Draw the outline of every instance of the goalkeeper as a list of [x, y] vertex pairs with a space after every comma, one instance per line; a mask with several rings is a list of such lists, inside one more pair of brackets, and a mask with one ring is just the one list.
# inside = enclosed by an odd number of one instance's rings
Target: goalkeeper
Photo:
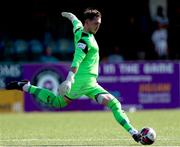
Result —
[[62, 12], [61, 15], [71, 21], [73, 25], [74, 40], [75, 46], [75, 51], [73, 60], [71, 66], [70, 70], [65, 81], [60, 84], [59, 89], [59, 96], [54, 95], [51, 91], [31, 85], [29, 81], [14, 81], [7, 84], [6, 89], [16, 89], [25, 91], [31, 94], [35, 95], [36, 99], [41, 102], [46, 104], [51, 107], [59, 108], [63, 108], [69, 104], [75, 99], [79, 98], [80, 96], [85, 95], [94, 100], [95, 100], [100, 104], [107, 106], [112, 112], [114, 116], [117, 121], [126, 131], [130, 133], [135, 141], [138, 142], [140, 141], [140, 136], [137, 131], [130, 123], [127, 116], [121, 108], [120, 102], [112, 95], [107, 91], [100, 86], [97, 82], [99, 61], [99, 49], [98, 45], [94, 36], [98, 30], [100, 26], [101, 22], [101, 14], [98, 10], [94, 9], [89, 9], [89, 8], [84, 11], [84, 19], [83, 25], [81, 22], [75, 15], [69, 12]]

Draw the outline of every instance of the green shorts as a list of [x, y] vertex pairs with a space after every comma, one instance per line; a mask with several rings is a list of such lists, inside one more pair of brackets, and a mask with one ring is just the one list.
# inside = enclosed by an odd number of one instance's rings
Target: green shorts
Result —
[[84, 95], [90, 98], [95, 99], [96, 95], [104, 93], [110, 93], [103, 88], [97, 83], [96, 76], [77, 76], [76, 75], [74, 84], [72, 84], [71, 90], [66, 96], [71, 99], [78, 99], [80, 97]]

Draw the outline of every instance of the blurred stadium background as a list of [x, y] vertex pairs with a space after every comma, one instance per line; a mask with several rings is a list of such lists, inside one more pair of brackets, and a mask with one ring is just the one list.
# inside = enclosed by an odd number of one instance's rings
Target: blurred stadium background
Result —
[[[6, 91], [4, 88], [6, 83], [13, 80], [28, 79], [33, 84], [50, 89], [57, 94], [57, 87], [66, 77], [73, 55], [74, 48], [73, 43], [73, 36], [71, 23], [60, 15], [62, 11], [68, 11], [76, 14], [79, 19], [81, 19], [81, 14], [86, 7], [93, 7], [99, 9], [102, 13], [102, 24], [100, 29], [96, 36], [100, 49], [100, 74], [98, 82], [120, 100], [123, 108], [127, 113], [132, 121], [139, 129], [147, 125], [155, 128], [159, 137], [155, 145], [162, 146], [179, 145], [180, 128], [178, 123], [180, 103], [180, 40], [180, 0], [125, 0], [119, 1], [113, 0], [109, 1], [87, 0], [65, 1], [39, 0], [18, 0], [14, 1], [8, 0], [1, 1], [0, 18], [0, 114], [0, 146], [16, 145], [25, 146], [42, 145], [46, 146], [77, 145], [99, 146], [106, 145], [136, 145], [124, 131], [119, 129], [119, 125], [114, 121], [108, 109], [89, 100], [85, 96], [75, 101], [69, 106], [61, 110], [55, 109], [49, 109], [36, 103], [31, 95], [17, 91]], [[159, 48], [157, 48], [155, 43], [159, 43]], [[157, 9], [159, 12], [157, 16]]]

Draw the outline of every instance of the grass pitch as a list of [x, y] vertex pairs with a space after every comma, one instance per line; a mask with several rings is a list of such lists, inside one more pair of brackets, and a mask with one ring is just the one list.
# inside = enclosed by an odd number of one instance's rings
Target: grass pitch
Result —
[[[97, 111], [85, 112], [80, 112], [73, 112], [39, 113], [22, 113], [16, 114], [12, 113], [10, 114], [4, 113], [0, 114], [0, 146], [143, 146], [133, 141], [131, 137], [115, 120], [111, 112], [108, 111], [104, 112]], [[132, 113], [127, 112], [127, 114], [132, 123], [137, 129], [141, 129], [142, 127], [147, 126], [154, 128], [157, 134], [157, 138], [155, 143], [150, 146], [180, 146], [180, 110], [152, 110], [150, 111], [139, 111]]]

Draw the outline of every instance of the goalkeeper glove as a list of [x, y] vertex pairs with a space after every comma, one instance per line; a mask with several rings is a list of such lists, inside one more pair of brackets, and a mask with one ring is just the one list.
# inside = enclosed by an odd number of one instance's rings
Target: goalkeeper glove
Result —
[[73, 14], [69, 12], [62, 12], [61, 15], [66, 18], [67, 18], [72, 22], [76, 19], [78, 18]]
[[75, 74], [71, 71], [69, 71], [68, 75], [65, 81], [60, 84], [59, 89], [59, 95], [63, 96], [69, 93], [71, 89], [71, 85], [74, 83], [74, 78]]

